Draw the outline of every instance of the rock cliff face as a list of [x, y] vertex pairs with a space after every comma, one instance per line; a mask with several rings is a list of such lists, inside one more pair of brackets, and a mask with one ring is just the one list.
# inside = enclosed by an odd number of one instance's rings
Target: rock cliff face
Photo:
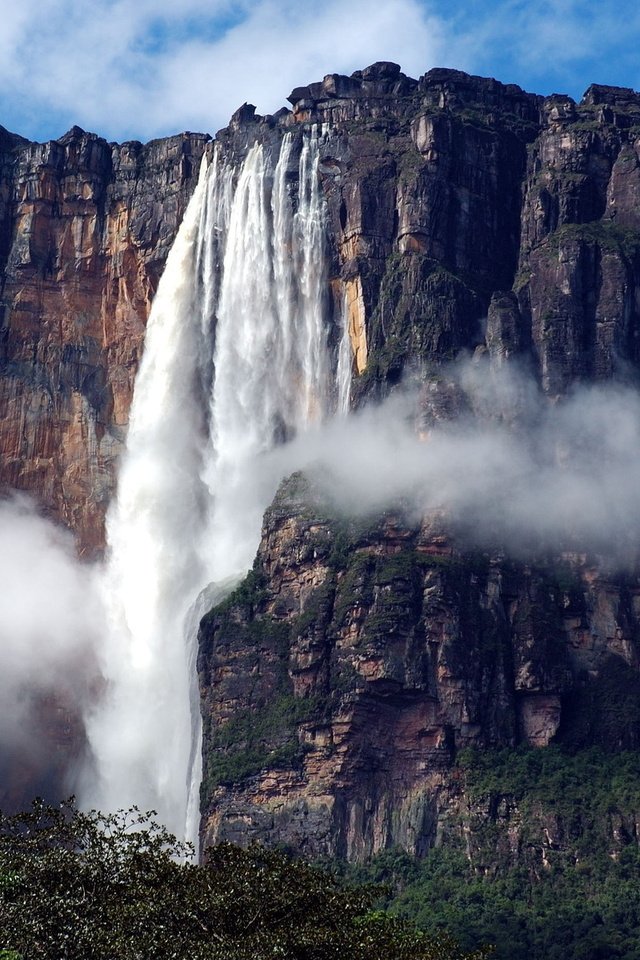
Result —
[[202, 622], [200, 672], [206, 721], [205, 840], [253, 838], [300, 847], [308, 854], [363, 859], [393, 844], [419, 855], [439, 839], [460, 800], [459, 774], [451, 768], [459, 750], [469, 747], [545, 746], [553, 740], [576, 746], [594, 744], [635, 749], [639, 746], [640, 578], [608, 575], [595, 561], [571, 554], [535, 564], [517, 563], [491, 553], [465, 552], [448, 536], [442, 518], [425, 518], [419, 526], [392, 512], [368, 522], [332, 519], [298, 474], [286, 482], [266, 517], [256, 564], [248, 581]]
[[[284, 842], [313, 855], [327, 852], [359, 860], [392, 843], [421, 854], [446, 831], [447, 817], [459, 807], [461, 786], [452, 762], [461, 746], [545, 745], [553, 738], [577, 745], [638, 746], [638, 579], [613, 575], [591, 558], [569, 555], [526, 565], [491, 554], [468, 554], [440, 517], [414, 524], [395, 512], [361, 525], [333, 519], [301, 480], [293, 478], [267, 515], [256, 567], [245, 584], [202, 623], [200, 670], [205, 731], [204, 837]], [[386, 395], [406, 373], [432, 384], [438, 367], [464, 351], [486, 352], [497, 362], [516, 355], [528, 364], [551, 400], [584, 380], [637, 380], [640, 345], [640, 96], [628, 90], [592, 86], [580, 104], [560, 95], [544, 99], [492, 80], [437, 69], [414, 81], [393, 64], [378, 63], [349, 77], [334, 75], [291, 93], [292, 109], [262, 118], [246, 103], [216, 139], [223, 156], [236, 165], [257, 139], [276, 152], [285, 133], [295, 139], [288, 184], [294, 195], [302, 129], [320, 130], [320, 174], [327, 210], [328, 283], [337, 309], [346, 300], [354, 362], [353, 404]], [[98, 553], [149, 304], [209, 138], [188, 134], [155, 143], [114, 145], [74, 128], [58, 142], [36, 146], [3, 131], [0, 137], [0, 259], [2, 282], [0, 485], [32, 491], [47, 510], [75, 530], [82, 554]], [[610, 711], [610, 689], [623, 690], [622, 709]], [[437, 396], [445, 415], [450, 398]]]
[[[267, 514], [255, 569], [243, 587], [202, 623], [200, 668], [205, 720], [204, 841], [256, 838], [290, 845], [310, 855], [335, 855], [359, 861], [392, 844], [420, 855], [441, 839], [466, 802], [463, 781], [454, 761], [460, 749], [563, 743], [575, 748], [599, 743], [609, 749], [638, 746], [639, 581], [635, 575], [620, 576], [596, 558], [568, 554], [525, 564], [489, 554], [469, 554], [438, 517], [416, 525], [391, 513], [364, 527], [334, 521], [291, 482]], [[430, 416], [450, 416], [457, 401], [439, 390], [437, 369], [462, 351], [486, 352], [497, 363], [516, 356], [531, 369], [551, 401], [579, 382], [638, 379], [640, 97], [631, 91], [592, 86], [579, 106], [565, 97], [539, 98], [490, 81], [439, 69], [414, 82], [389, 64], [378, 64], [350, 78], [334, 76], [291, 93], [293, 112], [259, 119], [245, 106], [218, 140], [233, 155], [251, 138], [268, 142], [306, 122], [324, 125], [321, 172], [329, 216], [332, 285], [346, 295], [354, 359], [356, 404], [387, 393], [407, 372], [433, 387]]]
[[198, 174], [199, 164], [208, 136], [186, 134], [144, 145], [138, 143], [112, 144], [75, 127], [58, 141], [36, 145], [0, 130], [0, 289], [2, 318], [0, 330], [0, 487], [29, 491], [50, 514], [74, 530], [81, 554], [92, 556], [102, 547], [104, 513], [113, 489], [115, 461], [121, 448], [148, 309], [167, 255]]
[[269, 143], [305, 124], [316, 123], [324, 130], [321, 173], [328, 206], [333, 283], [346, 293], [356, 372], [355, 400], [384, 392], [398, 380], [407, 366], [438, 365], [464, 350], [485, 345], [484, 322], [490, 318], [486, 347], [499, 355], [522, 354], [529, 358], [546, 392], [555, 397], [579, 381], [633, 376], [638, 362], [638, 202], [640, 187], [640, 97], [632, 91], [593, 85], [579, 104], [564, 96], [536, 97], [514, 87], [448, 70], [432, 70], [418, 81], [405, 77], [394, 64], [377, 64], [348, 78], [333, 75], [291, 93], [292, 112], [261, 119], [245, 106], [217, 139], [230, 156], [240, 156], [247, 143], [259, 138]]
[[[640, 189], [640, 98], [633, 91], [593, 85], [579, 105], [560, 95], [544, 99], [494, 81], [438, 68], [416, 81], [403, 75], [395, 64], [378, 63], [349, 77], [334, 75], [291, 93], [292, 110], [261, 118], [246, 104], [216, 138], [224, 155], [236, 164], [257, 139], [276, 149], [285, 132], [300, 140], [301, 129], [315, 123], [322, 132], [320, 175], [327, 203], [329, 280], [337, 304], [346, 297], [356, 373], [354, 403], [388, 391], [408, 368], [437, 366], [465, 349], [485, 348], [499, 356], [521, 353], [530, 358], [548, 394], [557, 395], [579, 380], [632, 376], [638, 361], [638, 193]], [[208, 136], [191, 133], [148, 144], [110, 144], [75, 127], [57, 142], [35, 145], [2, 130], [0, 137], [0, 261], [3, 311], [0, 363], [2, 413], [0, 486], [30, 490], [49, 511], [75, 531], [83, 553], [94, 554], [102, 544], [104, 511], [113, 487], [113, 465], [121, 445], [149, 303], [196, 177]], [[295, 150], [289, 177], [295, 191]]]

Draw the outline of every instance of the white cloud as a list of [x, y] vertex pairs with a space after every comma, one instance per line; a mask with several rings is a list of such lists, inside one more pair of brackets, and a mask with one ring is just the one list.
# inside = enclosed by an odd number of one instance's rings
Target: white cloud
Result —
[[450, 41], [448, 48], [449, 57], [463, 69], [495, 76], [504, 82], [517, 82], [533, 92], [549, 93], [553, 90], [579, 96], [589, 83], [596, 82], [638, 87], [640, 80], [636, 54], [640, 25], [640, 12], [633, 0], [622, 0], [617, 4], [594, 4], [586, 0], [540, 0], [536, 5], [527, 0], [500, 0], [494, 4], [476, 4], [472, 21], [463, 16], [453, 17], [446, 23]]
[[621, 565], [636, 561], [640, 529], [640, 393], [614, 385], [582, 387], [559, 404], [549, 404], [530, 378], [511, 368], [495, 371], [485, 365], [463, 364], [448, 371], [449, 382], [470, 412], [452, 423], [432, 423], [427, 443], [415, 436], [415, 394], [396, 395], [380, 407], [370, 408], [304, 437], [271, 455], [276, 474], [302, 468], [313, 472], [330, 497], [347, 513], [375, 512], [401, 502], [417, 516], [430, 511], [445, 511], [453, 527], [467, 542], [503, 547], [519, 555], [548, 551], [585, 550], [603, 554]]
[[399, 61], [405, 73], [417, 78], [433, 66], [449, 66], [491, 76], [543, 93], [562, 88], [577, 96], [589, 82], [640, 84], [636, 53], [640, 24], [640, 12], [631, 0], [595, 5], [584, 0], [499, 0], [495, 3], [434, 0], [390, 0], [382, 5], [371, 0], [327, 0], [320, 6], [308, 0], [106, 0], [21, 0], [20, 5], [4, 11], [0, 29], [0, 121], [26, 136], [59, 137], [73, 122], [113, 139], [154, 137], [188, 129], [214, 133], [243, 101], [254, 102], [261, 114], [278, 110], [293, 87], [315, 81], [332, 72], [349, 73], [379, 59]]
[[[261, 516], [281, 478], [298, 469], [306, 469], [342, 511], [354, 515], [400, 506], [417, 518], [427, 511], [444, 512], [463, 543], [507, 549], [524, 556], [571, 549], [595, 551], [624, 566], [636, 564], [640, 535], [640, 393], [612, 385], [583, 387], [560, 403], [549, 404], [532, 380], [509, 367], [496, 371], [487, 364], [464, 363], [443, 372], [441, 388], [457, 392], [467, 413], [454, 422], [432, 422], [427, 443], [416, 435], [416, 392], [396, 393], [383, 404], [337, 420], [265, 455], [254, 470], [247, 470], [227, 502], [236, 521], [235, 537], [245, 545], [247, 566], [257, 546]], [[90, 704], [97, 661], [106, 656], [123, 657], [118, 637], [105, 637], [99, 587], [105, 568], [84, 566], [75, 559], [71, 536], [38, 516], [24, 497], [0, 502], [0, 763], [16, 746], [40, 759], [37, 706], [39, 696], [53, 690], [81, 710]], [[145, 703], [133, 676], [116, 689], [118, 712], [137, 719], [140, 704], [165, 711], [170, 700], [156, 676], [170, 661], [165, 651], [143, 678], [149, 681]], [[119, 770], [124, 750], [148, 749], [150, 727], [135, 720], [121, 735], [119, 726], [97, 726], [94, 714], [92, 733], [106, 736], [107, 760], [117, 756]], [[145, 778], [165, 775], [166, 749], [157, 768], [151, 753], [137, 763]], [[178, 723], [174, 700], [170, 715], [172, 730]], [[96, 791], [95, 769], [84, 773]], [[180, 689], [172, 671], [171, 697]], [[100, 802], [110, 807], [112, 800], [102, 793]], [[429, 391], [421, 395], [423, 416]], [[134, 689], [137, 697], [117, 699]]]
[[394, 59], [408, 72], [418, 74], [433, 64], [440, 39], [437, 24], [427, 20], [415, 0], [396, 0], [395, 4], [373, 8], [367, 0], [333, 0], [305, 15], [304, 4], [263, 3], [255, 7], [247, 20], [232, 30], [211, 50], [210, 45], [195, 41], [177, 50], [166, 60], [162, 78], [166, 86], [156, 108], [184, 115], [185, 106], [194, 118], [209, 115], [226, 123], [230, 113], [244, 101], [254, 102], [260, 112], [271, 112], [279, 108], [293, 87], [320, 79], [329, 72], [349, 73], [378, 59]]
[[328, 72], [350, 72], [378, 59], [396, 59], [408, 73], [420, 74], [435, 63], [441, 39], [437, 20], [427, 16], [419, 0], [400, 0], [379, 6], [367, 0], [328, 0], [321, 8], [303, 0], [259, 0], [242, 4], [188, 0], [177, 3], [121, 0], [24, 0], [20, 11], [0, 26], [0, 79], [7, 103], [14, 95], [109, 137], [135, 136], [145, 138], [187, 128], [211, 132], [225, 124], [233, 110], [249, 99], [264, 113], [278, 109], [294, 86], [320, 79]]

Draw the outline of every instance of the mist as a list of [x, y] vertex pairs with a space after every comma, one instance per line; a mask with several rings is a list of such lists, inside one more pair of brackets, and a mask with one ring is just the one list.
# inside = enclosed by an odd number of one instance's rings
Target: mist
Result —
[[433, 511], [446, 513], [454, 535], [469, 546], [499, 547], [521, 557], [544, 551], [588, 550], [607, 556], [623, 566], [634, 563], [640, 534], [640, 395], [633, 388], [609, 384], [577, 387], [567, 398], [551, 400], [542, 395], [532, 376], [513, 364], [496, 369], [487, 362], [464, 361], [441, 372], [437, 378], [419, 387], [404, 387], [379, 406], [370, 406], [343, 419], [338, 419], [273, 452], [263, 474], [285, 475], [299, 468], [306, 472], [339, 514], [361, 515], [399, 506], [414, 519]]
[[3, 807], [21, 804], [20, 782], [9, 783], [3, 772], [8, 763], [15, 779], [17, 765], [27, 781], [44, 794], [58, 798], [61, 790], [71, 792], [74, 786], [65, 754], [72, 748], [82, 754], [83, 740], [81, 713], [89, 697], [95, 674], [95, 646], [101, 620], [95, 569], [78, 562], [71, 534], [39, 515], [34, 504], [21, 494], [0, 502], [0, 726], [0, 800]]
[[[465, 361], [438, 372], [438, 376], [399, 389], [385, 401], [312, 428], [268, 453], [257, 454], [224, 490], [221, 504], [227, 514], [226, 529], [234, 533], [233, 565], [226, 588], [249, 569], [259, 543], [262, 516], [283, 477], [302, 469], [337, 515], [356, 516], [399, 508], [413, 523], [432, 510], [443, 516], [459, 546], [499, 549], [521, 559], [565, 551], [592, 552], [621, 568], [635, 566], [640, 530], [640, 395], [632, 388], [610, 384], [578, 387], [565, 399], [550, 400], [541, 394], [533, 378], [513, 364], [497, 369], [486, 363]], [[104, 564], [80, 564], [75, 555], [72, 536], [39, 515], [33, 503], [22, 495], [0, 502], [0, 774], [19, 769], [28, 783], [63, 794], [94, 777], [86, 743], [86, 728], [103, 693], [100, 677], [106, 643], [104, 596], [110, 583]], [[6, 784], [0, 792], [0, 805], [20, 803], [19, 784]], [[85, 770], [74, 769], [67, 761], [78, 750]]]

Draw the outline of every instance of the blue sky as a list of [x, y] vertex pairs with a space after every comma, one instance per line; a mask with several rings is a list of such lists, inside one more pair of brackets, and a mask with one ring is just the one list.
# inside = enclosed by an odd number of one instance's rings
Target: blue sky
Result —
[[308, 0], [52, 0], [22, 0], [16, 9], [5, 0], [0, 26], [0, 124], [29, 138], [43, 140], [60, 136], [74, 123], [112, 139], [147, 139], [187, 129], [215, 133], [243, 101], [254, 102], [262, 113], [277, 111], [292, 88], [321, 78], [328, 72], [349, 73], [381, 58], [399, 62], [407, 74], [417, 77], [435, 65], [452, 67], [514, 83], [537, 93], [566, 92], [578, 99], [591, 81], [640, 88], [640, 5], [626, 0], [536, 0], [325, 0], [321, 3]]

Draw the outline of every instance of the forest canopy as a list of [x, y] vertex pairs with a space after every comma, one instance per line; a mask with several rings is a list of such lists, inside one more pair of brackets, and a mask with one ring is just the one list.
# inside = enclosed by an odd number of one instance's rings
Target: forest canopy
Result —
[[189, 849], [153, 820], [153, 813], [142, 813], [136, 808], [112, 814], [79, 811], [72, 799], [56, 808], [37, 800], [29, 812], [11, 816], [0, 814], [0, 960], [171, 960], [261, 960], [275, 957], [296, 960], [445, 960], [482, 960], [487, 951], [463, 954], [446, 934], [427, 935], [375, 908], [381, 888], [371, 885], [348, 886], [329, 873], [256, 845], [246, 850], [224, 842], [208, 851], [205, 864], [194, 864], [189, 858]]

